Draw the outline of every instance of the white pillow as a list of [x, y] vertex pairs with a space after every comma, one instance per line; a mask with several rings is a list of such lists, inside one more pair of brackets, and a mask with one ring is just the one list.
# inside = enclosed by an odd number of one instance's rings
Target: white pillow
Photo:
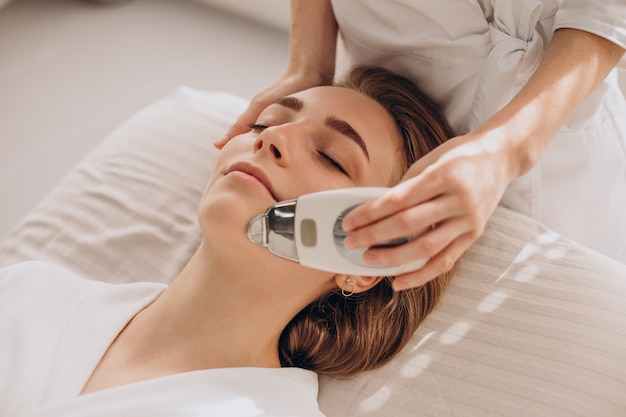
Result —
[[59, 262], [83, 276], [111, 282], [128, 282], [142, 280], [166, 282], [177, 274], [199, 244], [200, 236], [196, 221], [196, 212], [200, 196], [209, 177], [218, 151], [212, 145], [212, 141], [225, 132], [232, 120], [246, 104], [245, 100], [226, 94], [197, 92], [187, 88], [182, 88], [140, 112], [116, 130], [89, 155], [15, 228], [0, 243], [0, 264], [31, 259]]
[[[424, 415], [445, 416], [540, 416], [626, 416], [626, 267], [555, 234], [533, 220], [499, 207], [492, 217], [482, 238], [464, 255], [450, 287], [442, 301], [417, 332], [405, 350], [386, 367], [349, 380], [320, 377], [320, 407], [330, 417], [368, 416], [396, 417]], [[147, 280], [166, 282], [179, 271], [200, 242], [196, 224], [196, 207], [217, 153], [212, 144], [245, 107], [246, 101], [225, 93], [207, 93], [183, 87], [138, 114], [114, 132], [55, 188], [29, 216], [0, 241], [0, 266], [30, 258], [57, 262], [87, 277], [112, 282]]]

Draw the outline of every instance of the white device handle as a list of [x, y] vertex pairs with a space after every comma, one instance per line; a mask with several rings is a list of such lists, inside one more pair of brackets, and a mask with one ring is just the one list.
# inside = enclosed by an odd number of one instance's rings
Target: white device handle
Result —
[[336, 228], [338, 223], [338, 218], [354, 207], [384, 194], [390, 188], [380, 187], [356, 187], [324, 191], [300, 196], [297, 202], [295, 216], [295, 237], [299, 263], [306, 266], [331, 272], [368, 276], [391, 276], [416, 270], [424, 265], [428, 259], [421, 259], [404, 264], [391, 266], [367, 265], [360, 260], [364, 250], [350, 251], [343, 246], [341, 236], [337, 236]]

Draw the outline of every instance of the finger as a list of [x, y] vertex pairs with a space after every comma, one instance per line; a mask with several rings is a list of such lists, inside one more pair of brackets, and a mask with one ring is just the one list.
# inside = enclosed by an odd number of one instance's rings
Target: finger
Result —
[[213, 143], [214, 147], [215, 147], [220, 150], [227, 144], [230, 139], [229, 140], [228, 136], [225, 136], [221, 138], [214, 141]]
[[266, 101], [257, 101], [253, 100], [246, 109], [230, 127], [224, 136], [213, 143], [220, 150], [231, 139], [234, 137], [247, 132], [252, 124], [257, 120], [260, 114], [267, 106]]
[[413, 240], [399, 246], [387, 248], [369, 248], [363, 255], [364, 262], [368, 264], [381, 265], [396, 265], [403, 264], [418, 259], [434, 258], [441, 252], [457, 239], [466, 234], [468, 230], [462, 219], [459, 218], [454, 220], [444, 222], [433, 229], [427, 231]]
[[452, 270], [458, 260], [475, 239], [470, 235], [464, 235], [455, 241], [444, 250], [425, 264], [422, 268], [416, 271], [398, 276], [393, 282], [392, 286], [394, 290], [399, 291], [411, 288], [416, 288], [423, 285], [442, 274]]
[[450, 196], [446, 195], [396, 213], [388, 217], [355, 230], [349, 233], [344, 242], [345, 247], [352, 250], [361, 248], [374, 246], [393, 239], [405, 237], [415, 237], [433, 225], [458, 216], [462, 214], [457, 204], [456, 206], [454, 196]]
[[437, 179], [435, 175], [430, 175], [430, 170], [425, 170], [422, 175], [408, 179], [400, 183], [381, 196], [366, 203], [352, 210], [343, 220], [342, 227], [349, 232], [387, 217], [413, 206], [423, 203], [432, 199], [445, 193], [444, 183], [441, 179]]
[[232, 124], [225, 135], [221, 138], [217, 140], [213, 143], [216, 148], [221, 149], [234, 137], [244, 133], [248, 131], [251, 123], [247, 123], [247, 115], [243, 114]]

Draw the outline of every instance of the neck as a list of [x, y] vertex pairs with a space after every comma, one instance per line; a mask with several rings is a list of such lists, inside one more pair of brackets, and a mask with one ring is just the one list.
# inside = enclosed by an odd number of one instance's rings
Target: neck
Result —
[[263, 266], [253, 262], [246, 262], [213, 254], [203, 244], [174, 281], [155, 302], [138, 314], [129, 324], [122, 334], [130, 342], [127, 346], [135, 360], [148, 361], [152, 359], [159, 364], [168, 363], [171, 368], [177, 372], [201, 369], [250, 366], [261, 367], [279, 367], [278, 344], [280, 335], [287, 324], [301, 309], [329, 288], [331, 281], [320, 283], [318, 287], [301, 284], [314, 277], [281, 278], [275, 264]]

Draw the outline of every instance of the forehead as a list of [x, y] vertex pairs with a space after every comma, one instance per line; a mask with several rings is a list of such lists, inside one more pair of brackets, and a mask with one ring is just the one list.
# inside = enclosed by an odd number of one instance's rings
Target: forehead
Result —
[[324, 118], [332, 116], [345, 121], [361, 136], [369, 151], [371, 175], [386, 180], [391, 177], [394, 169], [400, 162], [401, 141], [399, 132], [392, 117], [385, 108], [373, 99], [357, 91], [343, 87], [329, 86], [319, 86], [292, 95], [302, 101], [303, 105], [298, 112], [316, 117]]
[[[359, 125], [377, 125], [383, 130], [394, 130], [393, 120], [386, 110], [378, 103], [373, 99], [361, 93], [351, 89], [343, 87], [331, 86], [318, 86], [292, 95], [300, 99], [304, 102], [303, 109], [312, 112], [318, 111], [324, 113], [328, 113], [339, 116], [352, 124]], [[371, 130], [374, 126], [369, 126]], [[368, 123], [370, 121], [375, 123]]]

